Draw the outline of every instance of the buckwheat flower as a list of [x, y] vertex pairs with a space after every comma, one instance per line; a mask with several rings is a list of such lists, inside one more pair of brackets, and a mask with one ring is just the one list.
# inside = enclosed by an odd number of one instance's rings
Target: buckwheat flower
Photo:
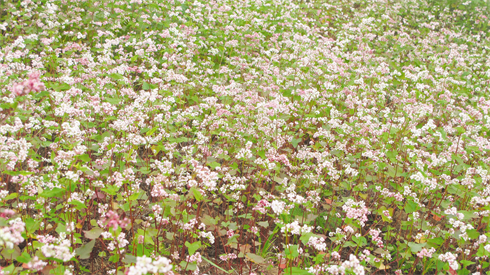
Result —
[[117, 239], [118, 243], [118, 247], [121, 248], [123, 248], [129, 244], [129, 242], [125, 237], [125, 233], [122, 232], [118, 235]]
[[347, 218], [349, 218], [359, 220], [359, 221], [362, 227], [367, 220], [368, 220], [367, 215], [371, 213], [366, 207], [364, 201], [356, 202], [350, 198], [342, 207], [343, 210], [347, 212], [346, 214]]
[[131, 266], [128, 271], [126, 275], [144, 275], [148, 273], [155, 274], [161, 273], [163, 274], [171, 272], [172, 268], [171, 261], [164, 257], [160, 256], [153, 260], [145, 255], [141, 257], [137, 257], [135, 266]]
[[382, 212], [384, 216], [388, 218], [388, 219], [392, 219], [391, 218], [389, 210], [383, 210]]
[[48, 263], [41, 260], [39, 260], [38, 256], [34, 256], [27, 264], [27, 269], [33, 269], [31, 270], [41, 271], [47, 264]]
[[464, 214], [462, 213], [457, 213], [457, 216], [459, 220], [463, 220], [464, 218]]
[[377, 246], [382, 248], [384, 247], [382, 239], [380, 235], [381, 234], [381, 230], [379, 229], [370, 229], [369, 233], [372, 237], [373, 242], [376, 242]]
[[102, 232], [101, 234], [104, 239], [108, 239], [112, 238], [112, 234], [110, 232], [104, 231], [106, 232]]
[[213, 232], [201, 232], [199, 233], [201, 237], [208, 238], [209, 242], [212, 244], [214, 244], [215, 240], [215, 238], [212, 233]]
[[457, 259], [456, 255], [452, 254], [451, 252], [447, 252], [447, 253], [439, 255], [438, 259], [444, 262], [448, 262], [450, 266], [453, 270], [457, 270], [459, 268], [458, 264], [456, 260]]
[[444, 212], [445, 214], [450, 215], [457, 215], [457, 208], [455, 207], [451, 207], [453, 208], [446, 209]]
[[19, 83], [15, 84], [13, 84], [11, 90], [14, 95], [18, 96], [22, 96], [24, 93], [24, 85], [23, 85]]
[[270, 204], [267, 200], [263, 199], [262, 200], [261, 199], [253, 209], [255, 211], [260, 211], [258, 212], [264, 213], [266, 212], [265, 207], [271, 206], [270, 205]]
[[70, 260], [75, 256], [75, 252], [71, 253], [70, 250], [70, 242], [67, 240], [63, 240], [59, 245], [49, 244], [45, 245], [41, 247], [41, 251], [44, 255], [46, 257], [51, 257], [59, 259], [65, 262]]
[[275, 201], [272, 201], [271, 206], [272, 209], [275, 214], [279, 215], [283, 213], [286, 205], [285, 202], [277, 200], [273, 200]]
[[0, 212], [0, 217], [4, 218], [8, 218], [12, 217], [15, 213], [15, 211], [10, 209], [6, 209], [2, 212]]
[[112, 241], [107, 245], [107, 249], [110, 251], [114, 251], [116, 249], [116, 245], [114, 241]]
[[130, 221], [128, 218], [120, 219], [118, 214], [111, 210], [107, 212], [107, 213], [103, 220], [103, 225], [104, 223], [106, 227], [113, 227], [114, 231], [115, 230], [120, 226], [123, 228], [127, 226], [128, 225]]
[[186, 262], [195, 262], [200, 263], [202, 262], [202, 258], [201, 257], [200, 252], [196, 252], [196, 253], [190, 256], [187, 256], [186, 258]]
[[75, 223], [73, 222], [68, 222], [66, 225], [66, 230], [67, 232], [71, 232], [75, 230]]
[[220, 255], [219, 258], [223, 261], [228, 261], [230, 259], [236, 259], [237, 257], [238, 256], [234, 253], [230, 253], [228, 254]]
[[436, 252], [435, 248], [430, 248], [432, 249], [428, 250], [425, 248], [422, 249], [422, 250], [417, 253], [417, 255], [419, 258], [428, 257], [428, 258], [432, 257], [432, 254]]
[[153, 262], [154, 267], [157, 269], [157, 273], [166, 273], [171, 271], [172, 269], [171, 261], [165, 257], [159, 256]]
[[323, 237], [321, 238], [311, 236], [309, 240], [307, 244], [307, 245], [311, 246], [320, 251], [325, 251], [326, 249], [326, 245], [325, 240]]
[[159, 184], [155, 184], [152, 189], [151, 194], [152, 197], [168, 197], [168, 193], [164, 190], [164, 188], [162, 184], [158, 183]]
[[364, 267], [360, 264], [359, 260], [357, 259], [355, 255], [351, 254], [349, 256], [349, 260], [344, 262], [341, 266], [346, 269], [350, 269], [354, 274], [359, 275], [364, 275], [365, 273]]
[[37, 72], [34, 72], [29, 75], [29, 78], [25, 84], [24, 84], [28, 89], [32, 91], [39, 92], [45, 89], [44, 83], [40, 82], [39, 78], [40, 76], [41, 75]]
[[0, 246], [4, 246], [8, 248], [9, 249], [13, 249], [14, 245], [18, 245], [24, 241], [22, 234], [25, 230], [25, 223], [19, 218], [14, 219], [9, 221], [7, 226], [0, 228]]
[[353, 234], [355, 232], [353, 228], [350, 226], [345, 226], [344, 229], [345, 232], [348, 233]]
[[145, 236], [143, 235], [139, 235], [138, 238], [138, 242], [139, 244], [143, 244], [144, 242]]

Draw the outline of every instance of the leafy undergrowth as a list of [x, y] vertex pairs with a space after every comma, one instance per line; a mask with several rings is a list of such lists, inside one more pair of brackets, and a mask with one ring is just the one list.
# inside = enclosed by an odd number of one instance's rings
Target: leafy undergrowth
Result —
[[434, 274], [488, 274], [490, 194], [490, 116], [489, 12], [484, 1], [394, 1], [202, 0], [52, 1], [0, 1], [0, 274]]

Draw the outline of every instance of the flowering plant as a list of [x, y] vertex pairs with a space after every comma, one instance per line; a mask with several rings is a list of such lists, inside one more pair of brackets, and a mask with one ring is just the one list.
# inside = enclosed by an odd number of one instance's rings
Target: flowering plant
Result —
[[489, 271], [490, 241], [490, 113], [489, 10], [484, 1], [442, 0], [359, 1], [239, 0], [138, 0], [120, 1], [4, 0], [0, 6], [0, 274], [440, 274], [482, 274]]

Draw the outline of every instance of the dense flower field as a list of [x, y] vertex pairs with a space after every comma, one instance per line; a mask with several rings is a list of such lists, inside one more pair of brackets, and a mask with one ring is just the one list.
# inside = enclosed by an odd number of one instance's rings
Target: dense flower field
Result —
[[489, 274], [490, 238], [490, 74], [489, 3], [479, 0], [183, 0], [4, 0], [0, 6], [0, 274], [347, 274]]

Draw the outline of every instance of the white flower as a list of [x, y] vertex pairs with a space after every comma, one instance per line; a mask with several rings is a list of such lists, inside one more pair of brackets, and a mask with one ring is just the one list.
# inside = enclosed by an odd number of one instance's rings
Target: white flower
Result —
[[282, 214], [285, 208], [285, 202], [280, 201], [276, 200], [275, 200], [271, 203], [271, 207], [274, 213], [278, 215]]

